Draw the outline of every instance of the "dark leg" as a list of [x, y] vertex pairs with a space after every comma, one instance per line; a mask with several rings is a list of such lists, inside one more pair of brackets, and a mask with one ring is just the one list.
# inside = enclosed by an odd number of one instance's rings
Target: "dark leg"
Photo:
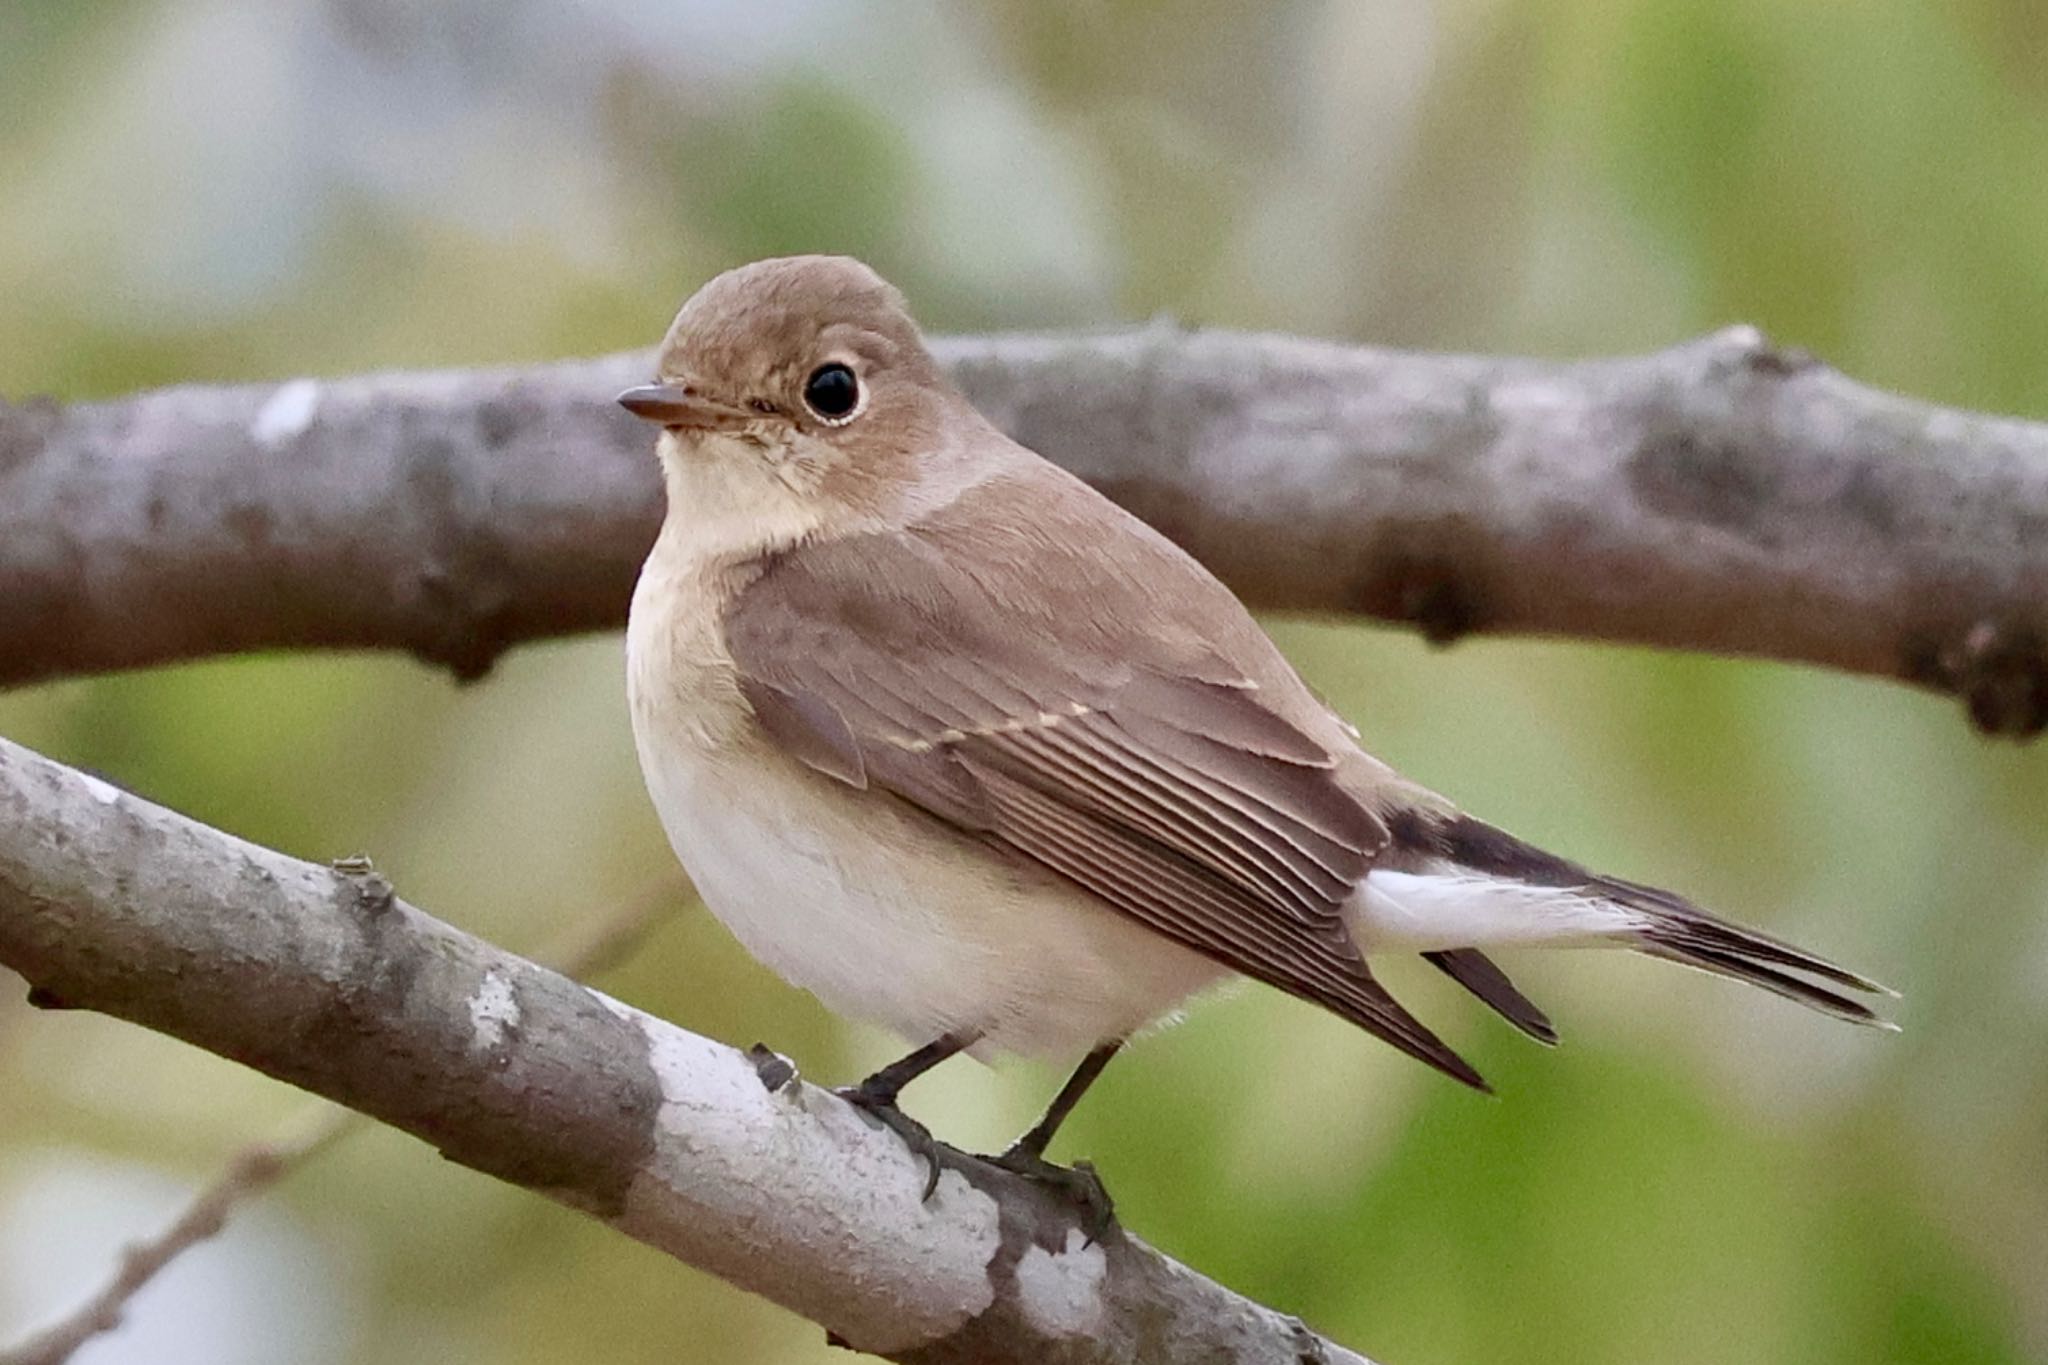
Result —
[[894, 1107], [900, 1091], [918, 1077], [972, 1045], [975, 1035], [948, 1033], [877, 1071], [855, 1086], [840, 1091], [842, 1097], [864, 1108]]
[[1038, 1123], [1015, 1141], [1004, 1155], [1006, 1159], [1042, 1158], [1058, 1128], [1122, 1046], [1122, 1039], [1100, 1045], [1089, 1053], [1059, 1091]]
[[857, 1085], [838, 1089], [837, 1094], [894, 1132], [928, 1164], [928, 1177], [922, 1197], [929, 1199], [937, 1187], [944, 1149], [923, 1124], [903, 1113], [896, 1105], [901, 1090], [918, 1077], [976, 1042], [976, 1034], [948, 1033], [870, 1075]]
[[1061, 1124], [1123, 1045], [1119, 1039], [1098, 1046], [1083, 1060], [1052, 1101], [1042, 1119], [992, 1162], [997, 1165], [1060, 1191], [1080, 1209], [1089, 1241], [1100, 1241], [1114, 1223], [1114, 1204], [1092, 1164], [1082, 1161], [1067, 1169], [1047, 1161], [1043, 1154]]

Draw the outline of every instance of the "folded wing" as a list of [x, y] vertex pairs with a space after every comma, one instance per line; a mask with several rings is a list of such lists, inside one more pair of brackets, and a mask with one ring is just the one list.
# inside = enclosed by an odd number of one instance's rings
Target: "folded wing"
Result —
[[[1049, 556], [1086, 553], [1057, 543], [1033, 545], [1033, 561], [984, 552], [962, 559], [943, 534], [918, 527], [802, 546], [768, 561], [731, 605], [724, 629], [745, 693], [768, 733], [795, 758], [843, 783], [893, 793], [959, 830], [1041, 865], [1165, 936], [1250, 976], [1328, 1008], [1461, 1081], [1484, 1089], [1479, 1074], [1397, 1003], [1374, 978], [1346, 928], [1341, 906], [1389, 838], [1380, 817], [1336, 779], [1336, 757], [1273, 705], [1259, 683], [1190, 632], [1125, 630], [1111, 590], [1048, 607], [1041, 591]], [[1520, 998], [1476, 963], [1455, 962], [1453, 974], [1513, 1009]], [[1213, 587], [1231, 612], [1243, 609], [1218, 584]]]

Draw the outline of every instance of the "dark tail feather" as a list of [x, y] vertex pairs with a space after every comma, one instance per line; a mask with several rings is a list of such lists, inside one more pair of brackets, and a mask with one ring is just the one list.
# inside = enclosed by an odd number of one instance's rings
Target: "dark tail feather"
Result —
[[1739, 926], [1707, 917], [1698, 910], [1684, 916], [1660, 910], [1658, 920], [1640, 933], [1640, 952], [1718, 975], [1744, 981], [1849, 1022], [1888, 1029], [1897, 1029], [1861, 1002], [1808, 976], [1856, 990], [1894, 996], [1894, 992], [1815, 956]]
[[1682, 950], [1689, 946], [1805, 972], [1854, 991], [1897, 998], [1898, 993], [1883, 985], [1765, 933], [1720, 919], [1674, 893], [1614, 878], [1593, 877], [1592, 887], [1618, 902], [1648, 912], [1667, 922], [1648, 932], [1659, 942]]
[[1625, 937], [1646, 954], [1755, 985], [1846, 1021], [1889, 1029], [1896, 1028], [1842, 990], [1897, 998], [1895, 991], [1777, 938], [1721, 919], [1672, 892], [1619, 879], [1600, 876], [1471, 817], [1410, 810], [1388, 820], [1397, 844], [1416, 854], [1494, 876], [1510, 878], [1534, 885], [1583, 890], [1635, 911], [1646, 923]]
[[1558, 1040], [1557, 1032], [1546, 1014], [1523, 994], [1494, 962], [1480, 951], [1467, 948], [1425, 953], [1424, 958], [1483, 1002], [1524, 1034], [1546, 1045], [1555, 1045]]

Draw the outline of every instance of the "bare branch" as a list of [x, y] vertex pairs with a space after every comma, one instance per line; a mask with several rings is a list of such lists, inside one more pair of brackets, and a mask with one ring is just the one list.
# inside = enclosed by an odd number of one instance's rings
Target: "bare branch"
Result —
[[[65, 1365], [87, 1341], [117, 1328], [130, 1301], [180, 1254], [219, 1234], [236, 1207], [263, 1194], [285, 1176], [367, 1126], [365, 1115], [325, 1101], [315, 1101], [286, 1124], [276, 1137], [241, 1147], [162, 1231], [127, 1248], [111, 1281], [77, 1310], [13, 1348], [0, 1350], [0, 1365]], [[541, 960], [574, 977], [599, 972], [627, 956], [655, 925], [659, 912], [682, 894], [675, 878], [668, 878], [628, 902], [623, 911], [588, 917], [565, 948], [541, 955]]]
[[899, 1360], [923, 1362], [1354, 1362], [1361, 1358], [1192, 1272], [1121, 1232], [1088, 1246], [1072, 1209], [1033, 1184], [983, 1164], [947, 1171], [926, 1203], [923, 1165], [900, 1141], [834, 1096], [715, 1042], [689, 1034], [436, 921], [401, 901], [374, 872], [320, 867], [232, 838], [0, 739], [0, 962], [24, 976], [45, 1000], [114, 1014], [240, 1061], [418, 1135], [453, 1160], [543, 1193], [819, 1322], [845, 1343]]
[[[1090, 335], [943, 339], [937, 346], [953, 374], [999, 425], [1085, 476], [1184, 544], [1256, 605], [1405, 621], [1444, 643], [1475, 631], [1569, 636], [1811, 662], [1958, 694], [1987, 732], [2032, 735], [2048, 721], [2048, 426], [1950, 411], [1876, 392], [1738, 327], [1653, 355], [1573, 364], [1400, 353], [1265, 336], [1158, 329]], [[647, 431], [609, 401], [649, 368], [642, 353], [528, 368], [156, 391], [102, 404], [0, 406], [0, 684], [277, 646], [394, 648], [475, 677], [515, 642], [616, 626], [660, 511]]]

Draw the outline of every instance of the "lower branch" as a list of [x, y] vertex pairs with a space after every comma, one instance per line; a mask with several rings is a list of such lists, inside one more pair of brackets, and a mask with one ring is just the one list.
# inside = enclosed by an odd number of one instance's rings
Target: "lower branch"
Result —
[[1287, 1317], [1243, 1299], [1120, 1232], [1088, 1245], [1070, 1208], [1033, 1185], [992, 1167], [948, 1168], [928, 1203], [921, 1160], [837, 1097], [727, 1047], [683, 1031], [437, 921], [403, 902], [368, 868], [317, 866], [235, 839], [0, 739], [0, 962], [26, 978], [41, 1001], [111, 1013], [240, 1061], [418, 1135], [453, 1160], [543, 1193], [810, 1318], [853, 1347], [911, 1362], [1273, 1362], [1365, 1362]]
[[[1154, 329], [1096, 334], [943, 338], [934, 344], [951, 374], [1000, 427], [1077, 472], [1176, 539], [1259, 608], [1362, 614], [1412, 625], [1442, 643], [1476, 631], [1566, 636], [1800, 661], [1909, 682], [1961, 697], [1986, 732], [2033, 735], [2048, 719], [2048, 426], [1948, 410], [1868, 389], [1743, 327], [1649, 355], [1575, 363], [1414, 354], [1266, 336]], [[102, 403], [0, 405], [0, 684], [277, 647], [398, 648], [472, 678], [521, 640], [617, 626], [661, 513], [649, 431], [610, 400], [650, 372], [647, 354], [516, 369], [164, 390]]]
[[[80, 1308], [13, 1348], [0, 1349], [0, 1365], [64, 1365], [92, 1338], [117, 1329], [128, 1303], [178, 1256], [220, 1233], [237, 1208], [261, 1195], [280, 1179], [369, 1125], [363, 1113], [316, 1100], [276, 1136], [241, 1148], [160, 1233], [128, 1246], [112, 1279]], [[622, 912], [593, 916], [590, 925], [579, 926], [570, 944], [542, 956], [571, 976], [599, 972], [623, 959], [651, 931], [662, 908], [676, 899], [680, 889], [668, 878], [628, 903]]]

